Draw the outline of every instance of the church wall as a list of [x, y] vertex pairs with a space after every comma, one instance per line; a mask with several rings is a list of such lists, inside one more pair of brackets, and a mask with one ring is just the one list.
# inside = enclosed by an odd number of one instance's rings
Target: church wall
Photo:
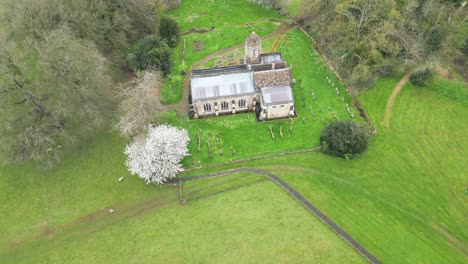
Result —
[[[254, 100], [253, 100], [255, 93], [251, 93], [253, 94], [248, 94], [236, 96], [224, 97], [213, 98], [201, 100], [197, 100], [193, 102], [193, 108], [198, 117], [214, 116], [218, 115], [227, 114], [232, 114], [235, 109], [235, 113], [242, 112], [253, 111], [253, 104]], [[246, 108], [239, 108], [238, 102], [242, 99], [246, 100]], [[203, 106], [208, 102], [211, 106], [211, 111], [206, 113]], [[223, 101], [228, 102], [228, 108], [225, 110], [222, 109], [221, 105]], [[232, 103], [233, 99], [235, 102], [234, 104]], [[217, 106], [214, 104], [217, 103]]]
[[294, 103], [292, 102], [290, 103], [281, 104], [275, 105], [270, 105], [264, 106], [264, 110], [265, 108], [267, 110], [266, 117], [267, 120], [279, 118], [289, 117], [289, 115], [291, 111], [291, 107], [295, 108], [294, 107]]

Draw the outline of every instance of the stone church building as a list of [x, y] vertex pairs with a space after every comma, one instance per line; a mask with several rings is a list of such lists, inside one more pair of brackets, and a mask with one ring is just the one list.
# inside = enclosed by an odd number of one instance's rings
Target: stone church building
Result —
[[291, 68], [287, 67], [281, 53], [262, 53], [262, 45], [261, 38], [253, 32], [245, 41], [245, 49], [244, 64], [234, 66], [197, 70], [192, 70], [190, 82], [190, 115], [195, 118], [199, 118], [227, 114], [234, 114], [240, 112], [255, 111], [259, 121], [295, 116], [294, 102], [292, 88]]

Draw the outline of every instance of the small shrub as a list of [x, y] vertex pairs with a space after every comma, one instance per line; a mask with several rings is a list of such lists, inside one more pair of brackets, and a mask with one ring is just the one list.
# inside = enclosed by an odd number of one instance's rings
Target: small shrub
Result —
[[433, 74], [432, 73], [427, 67], [425, 70], [421, 70], [416, 72], [411, 75], [410, 80], [412, 84], [418, 87], [426, 86], [429, 81], [432, 77]]
[[163, 40], [165, 40], [168, 45], [173, 48], [177, 46], [180, 37], [179, 32], [179, 28], [177, 22], [173, 19], [169, 17], [163, 17], [160, 22], [159, 29], [160, 35]]
[[356, 155], [363, 153], [367, 149], [370, 136], [369, 130], [365, 125], [356, 123], [352, 121], [335, 121], [323, 129], [320, 139], [322, 150], [323, 152], [333, 156], [343, 157], [347, 159], [351, 158]]

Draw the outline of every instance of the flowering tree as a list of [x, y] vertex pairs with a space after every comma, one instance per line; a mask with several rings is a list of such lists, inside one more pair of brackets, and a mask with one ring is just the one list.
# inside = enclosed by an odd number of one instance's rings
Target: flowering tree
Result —
[[147, 184], [151, 183], [162, 184], [168, 179], [176, 176], [182, 167], [179, 163], [185, 156], [188, 156], [188, 146], [189, 138], [187, 130], [174, 127], [167, 125], [161, 125], [157, 126], [149, 125], [147, 136], [138, 138], [128, 145], [124, 151], [127, 156], [126, 166], [133, 175], [137, 174], [140, 178], [144, 179]]

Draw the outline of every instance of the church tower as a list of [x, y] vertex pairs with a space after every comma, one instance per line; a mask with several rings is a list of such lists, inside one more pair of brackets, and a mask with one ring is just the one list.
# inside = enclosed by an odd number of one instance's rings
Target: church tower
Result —
[[254, 32], [251, 35], [246, 38], [245, 43], [245, 55], [244, 60], [245, 64], [252, 64], [259, 63], [260, 61], [260, 55], [262, 52], [262, 42], [260, 37]]

